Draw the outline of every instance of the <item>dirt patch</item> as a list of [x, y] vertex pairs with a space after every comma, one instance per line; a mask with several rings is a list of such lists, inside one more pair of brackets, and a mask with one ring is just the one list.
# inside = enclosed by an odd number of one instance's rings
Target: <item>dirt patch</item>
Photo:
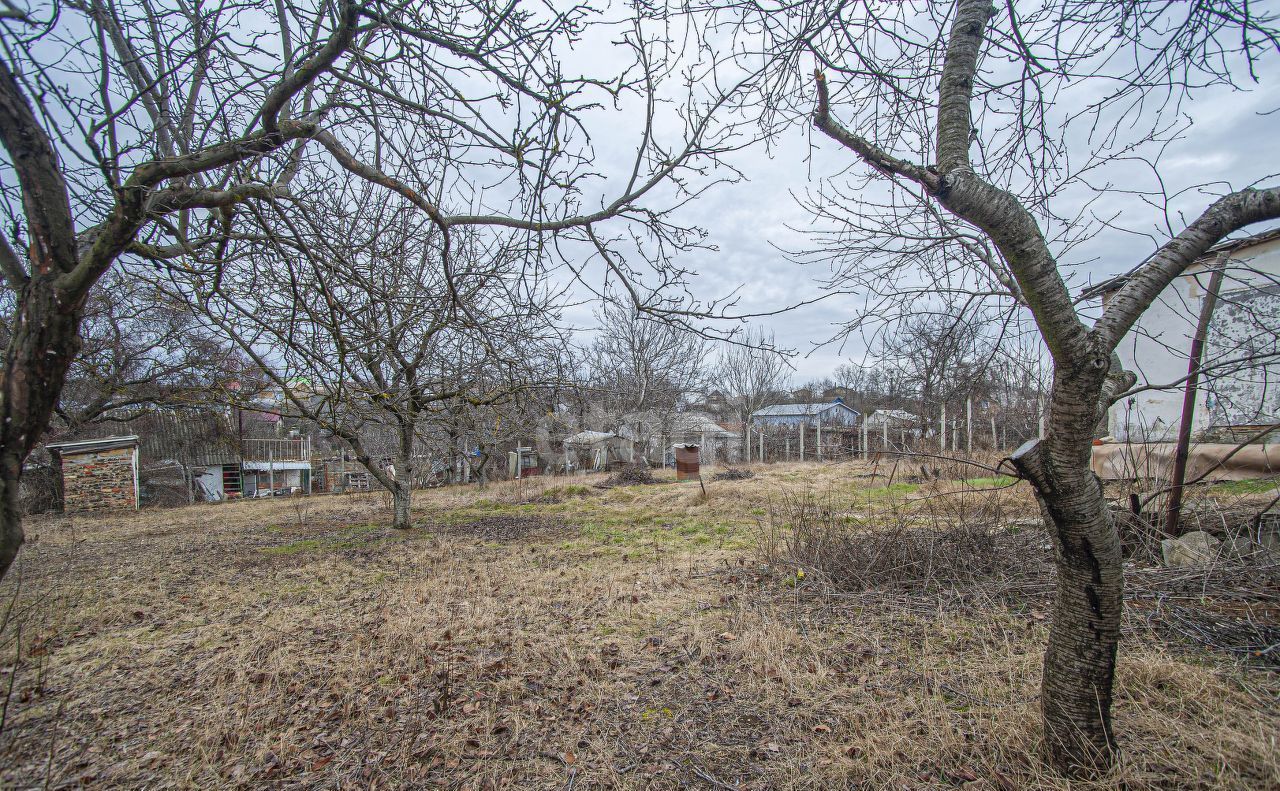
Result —
[[443, 535], [489, 541], [511, 541], [522, 540], [537, 536], [563, 533], [570, 528], [562, 521], [538, 516], [496, 515], [476, 518], [462, 523], [435, 526], [430, 529]]
[[754, 477], [754, 473], [749, 470], [730, 468], [712, 476], [712, 481], [728, 481], [749, 479]]

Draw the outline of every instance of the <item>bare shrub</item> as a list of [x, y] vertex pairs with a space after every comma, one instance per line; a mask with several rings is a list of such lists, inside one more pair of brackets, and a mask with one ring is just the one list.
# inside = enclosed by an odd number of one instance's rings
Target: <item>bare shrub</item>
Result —
[[309, 497], [300, 493], [293, 493], [291, 500], [291, 505], [296, 517], [298, 526], [306, 526], [311, 507], [311, 501]]
[[877, 589], [934, 590], [945, 587], [961, 587], [995, 579], [1029, 578], [1048, 567], [1042, 531], [1002, 529], [997, 522], [964, 517], [970, 506], [952, 507], [940, 504], [913, 510], [888, 509], [867, 518], [838, 507], [833, 500], [805, 492], [798, 494], [784, 494], [770, 505], [766, 523], [759, 521], [758, 546], [765, 561], [774, 566], [795, 566], [837, 592], [859, 592]]
[[[1271, 481], [1254, 481], [1224, 482], [1215, 486], [1203, 485], [1188, 489], [1181, 506], [1177, 535], [1195, 531], [1209, 532], [1226, 543], [1241, 539], [1259, 548], [1266, 531], [1264, 526], [1277, 517], [1267, 513], [1280, 499], [1269, 485]], [[1111, 509], [1121, 540], [1124, 557], [1138, 565], [1161, 566], [1161, 541], [1170, 537], [1165, 528], [1165, 493], [1148, 494], [1139, 487], [1152, 481], [1119, 482], [1111, 491], [1114, 500]]]
[[1168, 537], [1143, 515], [1135, 513], [1127, 507], [1113, 507], [1112, 512], [1121, 542], [1122, 551], [1125, 558], [1139, 565], [1158, 565], [1161, 557], [1161, 540]]
[[59, 506], [61, 499], [61, 482], [59, 470], [48, 464], [42, 464], [25, 470], [21, 481], [20, 496], [20, 507], [23, 514], [31, 514], [42, 513], [54, 510]]

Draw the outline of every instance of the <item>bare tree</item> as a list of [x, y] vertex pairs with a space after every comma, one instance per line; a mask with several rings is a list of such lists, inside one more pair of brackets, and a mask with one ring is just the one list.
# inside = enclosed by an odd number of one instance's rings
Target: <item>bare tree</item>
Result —
[[588, 351], [592, 387], [618, 429], [628, 429], [648, 460], [648, 454], [655, 446], [665, 454], [665, 439], [671, 434], [674, 417], [686, 396], [700, 388], [708, 376], [703, 364], [711, 347], [707, 340], [677, 323], [656, 319], [640, 312], [627, 303], [607, 302], [596, 314], [600, 328]]
[[979, 376], [984, 357], [980, 344], [980, 324], [975, 319], [944, 309], [933, 312], [922, 312], [898, 322], [895, 328], [884, 336], [880, 357], [895, 362], [913, 388], [918, 399], [914, 411], [926, 421], [926, 427], [935, 427], [947, 408], [953, 409], [950, 414], [954, 418], [959, 414], [954, 408], [956, 397], [970, 390], [975, 372]]
[[[1135, 184], [1128, 163], [1144, 162], [1154, 174], [1166, 141], [1192, 131], [1178, 114], [1182, 99], [1205, 86], [1226, 86], [1273, 71], [1279, 38], [1274, 15], [1243, 2], [1204, 2], [1189, 6], [1140, 2], [1084, 4], [1059, 0], [1028, 4], [962, 0], [924, 4], [826, 3], [801, 4], [731, 3], [722, 19], [743, 50], [773, 56], [778, 67], [757, 96], [771, 125], [810, 118], [815, 128], [865, 167], [845, 183], [827, 184], [808, 200], [818, 215], [841, 223], [822, 254], [835, 263], [831, 288], [867, 294], [867, 309], [852, 317], [850, 331], [879, 318], [898, 316], [942, 295], [992, 303], [1030, 315], [1053, 363], [1046, 438], [1019, 448], [1014, 463], [1037, 491], [1053, 536], [1058, 581], [1041, 694], [1048, 758], [1065, 772], [1087, 774], [1110, 767], [1116, 754], [1111, 709], [1123, 596], [1120, 542], [1099, 481], [1089, 470], [1092, 433], [1109, 406], [1134, 380], [1114, 362], [1116, 345], [1163, 290], [1195, 260], [1232, 231], [1280, 215], [1280, 186], [1226, 189], [1206, 207], [1190, 208], [1188, 192], [1178, 200], [1195, 218], [1180, 228], [1166, 183], [1155, 177], [1149, 190]], [[1115, 217], [1090, 215], [1090, 194], [1109, 189], [1108, 167], [1127, 174], [1127, 190], [1163, 211], [1164, 232], [1093, 321], [1077, 307], [1063, 277], [1074, 247], [1113, 225]], [[816, 101], [800, 82], [812, 62]]]
[[[90, 289], [121, 256], [179, 268], [219, 266], [230, 242], [262, 234], [248, 219], [293, 195], [321, 194], [342, 178], [368, 181], [402, 196], [437, 225], [445, 290], [457, 290], [448, 273], [451, 232], [467, 226], [492, 226], [569, 246], [610, 244], [601, 223], [619, 218], [618, 238], [651, 240], [666, 253], [702, 242], [699, 232], [670, 222], [669, 212], [707, 184], [699, 169], [734, 146], [735, 130], [714, 125], [718, 86], [670, 68], [671, 46], [649, 40], [647, 9], [637, 6], [607, 17], [586, 6], [532, 9], [489, 0], [421, 3], [387, 1], [284, 4], [261, 0], [212, 6], [178, 0], [164, 7], [138, 1], [73, 0], [28, 13], [11, 3], [0, 16], [0, 141], [6, 154], [0, 204], [10, 236], [0, 241], [0, 271], [15, 295], [0, 399], [0, 573], [10, 566], [24, 538], [15, 500], [23, 461], [40, 440], [79, 348], [78, 331]], [[636, 108], [635, 156], [622, 179], [604, 183], [595, 169], [586, 119], [623, 104]], [[594, 60], [592, 73], [565, 72], [563, 57], [595, 30], [611, 41], [615, 69]], [[667, 77], [689, 89], [676, 125], [659, 125], [656, 116]], [[661, 281], [670, 280], [666, 259], [654, 257]]]
[[554, 361], [545, 359], [527, 359], [528, 364], [545, 366], [544, 370], [530, 371], [527, 382], [517, 389], [508, 389], [510, 397], [491, 403], [479, 403], [463, 398], [452, 398], [429, 416], [429, 425], [434, 431], [429, 435], [432, 446], [443, 450], [442, 456], [449, 459], [451, 470], [463, 462], [477, 482], [483, 485], [501, 472], [496, 472], [504, 461], [500, 453], [504, 447], [527, 446], [537, 438], [540, 421], [556, 407], [551, 396], [561, 386], [562, 374], [553, 368]]
[[72, 436], [86, 427], [98, 423], [129, 424], [159, 409], [226, 403], [225, 385], [245, 379], [244, 358], [227, 340], [206, 331], [181, 301], [167, 298], [147, 282], [115, 269], [105, 274], [99, 287], [89, 293], [80, 333], [83, 342], [68, 371], [67, 380], [55, 409], [54, 431]]
[[762, 329], [749, 331], [739, 344], [727, 345], [722, 348], [714, 373], [714, 384], [723, 391], [737, 415], [742, 427], [743, 452], [748, 455], [748, 425], [752, 415], [758, 410], [773, 403], [787, 383], [791, 370], [785, 358], [775, 348], [775, 335]]
[[[184, 294], [282, 389], [292, 412], [344, 441], [372, 477], [393, 494], [394, 528], [410, 527], [411, 495], [427, 425], [437, 411], [502, 403], [529, 386], [541, 362], [555, 358], [564, 341], [555, 325], [554, 293], [542, 288], [523, 265], [527, 250], [514, 244], [484, 244], [475, 232], [455, 232], [448, 276], [438, 264], [443, 236], [431, 219], [402, 197], [366, 185], [322, 200], [300, 201], [293, 207], [278, 201], [262, 214], [264, 238], [268, 227], [278, 229], [266, 242], [240, 243], [235, 259], [205, 274], [173, 275], [173, 293]], [[389, 448], [392, 464], [384, 464], [383, 443]]]
[[910, 411], [917, 410], [916, 391], [909, 372], [895, 360], [878, 357], [859, 363], [850, 362], [837, 366], [832, 375], [832, 386], [846, 394], [845, 400], [865, 417], [878, 409], [901, 409]]

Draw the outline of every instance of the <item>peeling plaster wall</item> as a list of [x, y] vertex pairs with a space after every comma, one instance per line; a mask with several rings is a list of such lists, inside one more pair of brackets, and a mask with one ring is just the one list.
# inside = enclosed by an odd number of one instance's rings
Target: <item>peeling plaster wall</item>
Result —
[[[1233, 251], [1222, 283], [1202, 362], [1210, 369], [1197, 394], [1193, 438], [1222, 426], [1273, 422], [1280, 418], [1280, 363], [1239, 362], [1214, 370], [1212, 366], [1280, 350], [1280, 239]], [[1138, 385], [1168, 385], [1187, 376], [1190, 348], [1210, 275], [1199, 265], [1171, 283], [1116, 349], [1124, 366], [1138, 375]], [[1171, 441], [1176, 437], [1182, 406], [1183, 383], [1169, 387], [1144, 391], [1111, 407], [1109, 432], [1118, 439], [1140, 442]]]
[[1280, 418], [1280, 333], [1277, 326], [1280, 322], [1280, 282], [1251, 288], [1229, 290], [1223, 287], [1211, 324], [1204, 355], [1205, 365], [1251, 357], [1257, 361], [1235, 367], [1231, 375], [1210, 378], [1205, 386], [1207, 426], [1253, 425], [1277, 422]]

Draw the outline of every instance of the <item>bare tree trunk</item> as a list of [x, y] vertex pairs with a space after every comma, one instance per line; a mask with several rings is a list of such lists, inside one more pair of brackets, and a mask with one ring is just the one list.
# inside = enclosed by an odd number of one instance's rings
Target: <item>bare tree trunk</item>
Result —
[[19, 499], [19, 491], [22, 466], [22, 456], [17, 453], [11, 452], [6, 448], [0, 456], [0, 572], [7, 571], [14, 560], [24, 540]]
[[80, 349], [78, 330], [84, 298], [76, 298], [69, 304], [58, 294], [51, 277], [38, 274], [22, 285], [24, 291], [5, 354], [0, 396], [0, 578], [15, 558], [24, 540], [19, 499], [20, 480], [25, 459], [37, 443], [49, 421], [71, 362]]
[[1123, 569], [1119, 537], [1105, 500], [1101, 482], [1089, 467], [1093, 430], [1104, 392], [1094, 367], [1056, 372], [1049, 405], [1048, 438], [1028, 441], [1012, 456], [1016, 468], [1034, 485], [1054, 546], [1057, 586], [1052, 623], [1043, 668], [1041, 701], [1048, 758], [1061, 771], [1074, 775], [1105, 771], [1113, 762], [1116, 748], [1111, 721], [1111, 703], [1123, 603]]
[[393, 502], [393, 529], [407, 529], [411, 527], [411, 500], [413, 488], [412, 463], [412, 453], [414, 436], [412, 424], [401, 421], [399, 442], [395, 462], [395, 475], [391, 489]]
[[393, 521], [392, 528], [397, 529], [407, 529], [411, 527], [411, 496], [412, 490], [411, 485], [400, 479], [400, 473], [397, 469], [397, 479], [392, 490], [393, 508]]

